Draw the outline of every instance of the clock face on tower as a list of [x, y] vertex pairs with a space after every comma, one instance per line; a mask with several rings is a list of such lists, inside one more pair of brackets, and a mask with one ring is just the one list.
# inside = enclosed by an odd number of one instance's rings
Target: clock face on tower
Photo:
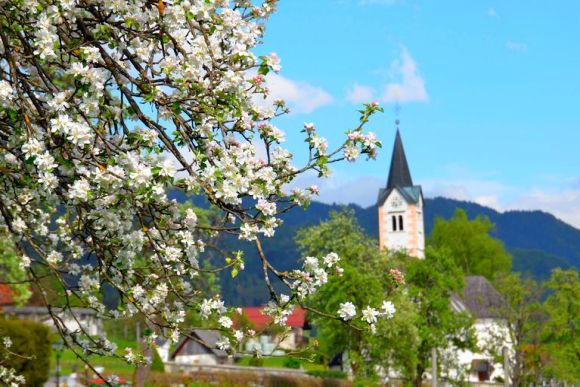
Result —
[[402, 206], [402, 202], [400, 198], [398, 197], [394, 197], [392, 201], [392, 205], [394, 208], [398, 208]]

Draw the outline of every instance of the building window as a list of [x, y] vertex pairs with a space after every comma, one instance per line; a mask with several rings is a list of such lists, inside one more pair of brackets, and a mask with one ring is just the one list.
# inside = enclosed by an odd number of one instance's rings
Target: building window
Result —
[[392, 229], [393, 231], [397, 231], [397, 221], [396, 216], [393, 215], [392, 218]]
[[403, 231], [404, 230], [403, 223], [403, 216], [401, 215], [399, 215], [399, 231]]
[[477, 374], [479, 381], [483, 382], [490, 380], [490, 377], [493, 372], [494, 368], [488, 360], [472, 360], [472, 370]]

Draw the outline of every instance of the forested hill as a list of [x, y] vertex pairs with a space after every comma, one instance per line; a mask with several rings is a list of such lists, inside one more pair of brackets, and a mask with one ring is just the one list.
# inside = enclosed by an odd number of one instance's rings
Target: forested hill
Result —
[[580, 231], [550, 214], [542, 211], [514, 211], [498, 212], [490, 208], [473, 203], [442, 198], [426, 199], [425, 209], [427, 233], [429, 233], [436, 217], [449, 218], [458, 207], [465, 210], [469, 218], [473, 218], [479, 215], [485, 215], [496, 225], [495, 236], [501, 240], [514, 256], [514, 269], [530, 273], [539, 278], [545, 278], [553, 267], [580, 267]]
[[[514, 257], [514, 269], [531, 275], [539, 279], [545, 279], [554, 267], [573, 267], [580, 268], [580, 231], [548, 213], [540, 211], [509, 211], [501, 213], [490, 208], [473, 203], [438, 197], [440, 198], [425, 199], [425, 217], [426, 233], [429, 234], [437, 217], [450, 218], [457, 207], [464, 209], [470, 219], [480, 215], [486, 216], [496, 225], [495, 236], [502, 240]], [[298, 266], [299, 253], [293, 239], [298, 228], [314, 225], [328, 218], [330, 211], [339, 211], [343, 206], [313, 202], [307, 210], [296, 209], [284, 215], [284, 225], [278, 229], [274, 237], [264, 240], [263, 244], [266, 253], [274, 265], [282, 270], [294, 269]], [[261, 272], [254, 246], [230, 237], [226, 242], [228, 248], [245, 250], [246, 270], [240, 274], [239, 281], [227, 281], [225, 276], [222, 283], [223, 291], [229, 304], [240, 305], [257, 305], [263, 303], [267, 297], [265, 286], [259, 276]], [[354, 211], [359, 222], [369, 235], [378, 237], [377, 207], [373, 206], [366, 208], [351, 204], [347, 206]], [[182, 195], [174, 192], [174, 197], [180, 201], [188, 200]]]

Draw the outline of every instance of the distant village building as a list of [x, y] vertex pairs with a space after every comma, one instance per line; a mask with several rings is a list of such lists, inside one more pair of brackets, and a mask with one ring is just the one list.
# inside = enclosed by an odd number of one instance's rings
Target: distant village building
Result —
[[413, 257], [424, 258], [425, 243], [424, 226], [423, 201], [422, 189], [420, 185], [413, 185], [400, 134], [398, 127], [396, 135], [392, 156], [389, 174], [386, 187], [379, 190], [378, 201], [379, 242], [381, 249], [385, 248], [392, 251], [403, 250]]
[[225, 351], [221, 350], [217, 347], [217, 343], [222, 339], [221, 333], [217, 330], [205, 329], [194, 329], [190, 331], [189, 337], [185, 337], [181, 339], [176, 348], [169, 357], [169, 361], [174, 362], [178, 365], [210, 365], [233, 364], [233, 360]]
[[2, 308], [6, 306], [14, 305], [14, 300], [12, 296], [12, 291], [9, 286], [10, 285], [4, 284], [0, 284], [0, 311], [2, 311]]
[[486, 278], [482, 276], [466, 276], [462, 300], [455, 295], [452, 296], [452, 308], [458, 312], [468, 311], [472, 314], [475, 320], [473, 325], [477, 340], [477, 344], [482, 352], [459, 351], [457, 358], [460, 367], [468, 370], [468, 382], [479, 382], [503, 380], [505, 376], [502, 363], [495, 360], [495, 355], [501, 354], [503, 348], [508, 348], [512, 352], [513, 347], [506, 320], [501, 317], [501, 312], [506, 306], [503, 298]]
[[[69, 309], [52, 308], [53, 314], [59, 318], [67, 329], [71, 332], [81, 330], [88, 335], [95, 336], [104, 334], [103, 329], [102, 321], [95, 310], [88, 308], [81, 308], [73, 307]], [[10, 319], [30, 320], [44, 323], [49, 326], [54, 327], [54, 321], [46, 307], [42, 306], [38, 307], [34, 306], [23, 307], [9, 306], [4, 306], [2, 310], [4, 317]]]
[[[502, 348], [508, 348], [513, 354], [513, 348], [505, 319], [501, 318], [500, 312], [504, 305], [502, 297], [486, 278], [479, 276], [465, 276], [465, 287], [461, 296], [452, 293], [450, 300], [451, 307], [458, 312], [468, 311], [475, 319], [474, 327], [481, 352], [461, 351], [452, 348], [442, 349], [444, 355], [453, 357], [458, 368], [445, 370], [446, 374], [455, 377], [461, 372], [465, 372], [469, 382], [479, 382], [503, 380], [505, 376], [502, 365], [494, 361], [494, 354], [501, 353]], [[381, 248], [397, 251], [406, 251], [409, 255], [420, 258], [425, 258], [424, 211], [421, 185], [413, 185], [399, 130], [397, 127], [387, 186], [379, 191], [378, 200], [379, 243]], [[496, 351], [489, 351], [493, 346]]]
[[294, 350], [306, 344], [309, 339], [304, 336], [304, 332], [308, 327], [306, 321], [306, 311], [299, 307], [294, 308], [286, 322], [286, 327], [290, 327], [290, 333], [286, 335], [282, 335], [276, 330], [269, 330], [268, 327], [272, 324], [272, 319], [268, 316], [262, 313], [264, 307], [243, 307], [242, 312], [254, 326], [257, 331], [262, 333], [257, 338], [251, 339], [247, 342], [245, 350], [249, 352], [258, 349], [265, 355], [277, 354], [275, 351], [279, 349], [286, 350]]

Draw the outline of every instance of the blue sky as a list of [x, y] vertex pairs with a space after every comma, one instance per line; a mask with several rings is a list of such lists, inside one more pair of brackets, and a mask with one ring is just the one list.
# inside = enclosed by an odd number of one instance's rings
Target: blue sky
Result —
[[304, 122], [314, 122], [321, 133], [336, 144], [344, 131], [357, 123], [357, 108], [362, 101], [379, 100], [386, 113], [375, 117], [368, 128], [376, 133], [386, 146], [376, 161], [340, 165], [331, 179], [320, 183], [323, 201], [350, 202], [368, 205], [375, 201], [377, 188], [385, 183], [395, 130], [395, 103], [400, 104], [401, 131], [414, 181], [422, 185], [427, 196], [439, 195], [471, 200], [500, 209], [544, 209], [580, 228], [580, 1], [528, 1], [310, 0], [284, 0], [268, 23], [264, 45], [258, 50], [265, 53], [275, 51], [282, 59], [282, 72], [270, 82], [275, 94], [286, 98], [293, 112], [276, 123], [287, 132], [288, 146], [302, 156], [298, 133]]

